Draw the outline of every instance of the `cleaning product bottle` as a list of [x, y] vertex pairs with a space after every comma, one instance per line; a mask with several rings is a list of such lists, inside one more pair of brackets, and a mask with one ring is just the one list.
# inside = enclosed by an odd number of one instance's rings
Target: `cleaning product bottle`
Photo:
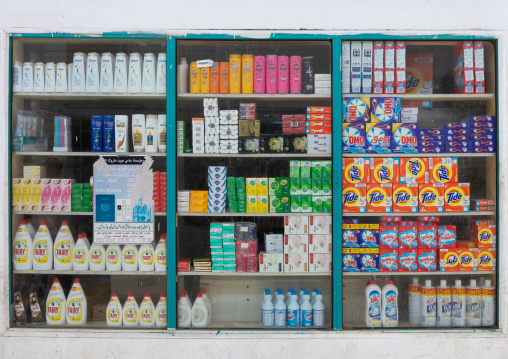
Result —
[[91, 272], [92, 271], [104, 271], [106, 267], [106, 252], [104, 246], [95, 242], [91, 245], [89, 256], [90, 260], [89, 264]]
[[302, 304], [300, 308], [301, 312], [301, 319], [302, 317], [301, 327], [308, 328], [312, 327], [313, 323], [313, 316], [312, 318], [313, 313], [312, 306], [310, 303], [310, 295], [306, 290], [303, 295], [303, 297]]
[[167, 250], [166, 239], [166, 235], [165, 233], [161, 235], [159, 242], [156, 247], [155, 252], [155, 259], [154, 263], [155, 265], [154, 267], [155, 271], [164, 271], [164, 273], [167, 269]]
[[202, 297], [207, 307], [208, 313], [208, 326], [211, 322], [212, 315], [211, 310], [211, 303], [208, 296], [207, 295], [206, 289], [204, 289], [200, 292], [202, 293]]
[[121, 271], [122, 269], [122, 251], [120, 246], [116, 244], [111, 244], [107, 246], [106, 255], [106, 270], [109, 271]]
[[295, 291], [294, 290], [291, 294], [289, 303], [287, 309], [288, 307], [287, 325], [288, 327], [293, 328], [297, 328], [298, 326], [298, 315], [300, 308], [297, 301], [297, 295]]
[[45, 285], [39, 275], [34, 275], [32, 283], [29, 294], [29, 302], [31, 322], [34, 324], [41, 324], [46, 321], [45, 316], [46, 298], [46, 290]]
[[155, 327], [156, 322], [155, 317], [155, 307], [151, 299], [149, 292], [146, 292], [140, 307], [139, 322], [141, 327]]
[[28, 230], [25, 220], [22, 220], [13, 241], [13, 270], [28, 270], [32, 269], [32, 252], [33, 248], [32, 239]]
[[323, 297], [321, 292], [317, 290], [315, 300], [313, 307], [313, 323], [315, 328], [320, 328], [324, 327], [324, 315], [325, 307], [323, 303], [322, 302]]
[[421, 300], [422, 304], [421, 315], [421, 326], [429, 327], [436, 326], [436, 288], [432, 286], [431, 280], [426, 280], [424, 285], [421, 289]]
[[389, 276], [387, 283], [383, 286], [382, 291], [382, 299], [381, 322], [383, 327], [397, 327], [398, 325], [399, 314], [398, 311], [398, 290]]
[[271, 293], [269, 289], [265, 289], [264, 294], [264, 298], [261, 307], [262, 313], [261, 318], [261, 322], [263, 327], [273, 327], [274, 325], [274, 310], [275, 310], [274, 306], [272, 302], [272, 298]]
[[138, 250], [136, 245], [130, 244], [128, 244], [123, 246], [122, 255], [122, 270], [125, 271], [137, 271], [138, 269]]
[[89, 269], [89, 251], [87, 246], [84, 240], [83, 234], [78, 234], [78, 240], [75, 245], [73, 251], [73, 270], [80, 271], [85, 271]]
[[66, 318], [67, 324], [72, 325], [85, 325], [87, 320], [87, 302], [85, 294], [81, 286], [79, 278], [75, 278], [74, 283], [70, 290], [67, 300], [66, 307]]
[[158, 137], [158, 147], [159, 153], [166, 153], [167, 143], [167, 134], [166, 115], [164, 114], [159, 114], [157, 117], [158, 125], [157, 129]]
[[107, 326], [120, 327], [123, 323], [123, 318], [122, 312], [123, 312], [121, 304], [117, 296], [116, 292], [112, 292], [111, 298], [108, 304], [106, 313], [107, 315]]
[[66, 221], [64, 220], [60, 229], [55, 239], [54, 246], [54, 270], [72, 270], [73, 264], [72, 257], [73, 253], [74, 241], [72, 234], [68, 226]]
[[189, 297], [188, 295], [188, 291], [186, 290], [184, 290], [183, 293], [188, 304], [192, 309], [192, 302], [191, 302]]
[[409, 320], [409, 324], [416, 325], [420, 326], [421, 320], [421, 286], [419, 285], [418, 278], [414, 277], [411, 285], [409, 285], [408, 290], [409, 295], [408, 304]]
[[66, 323], [66, 299], [58, 278], [55, 279], [46, 300], [46, 317], [47, 325], [62, 325]]
[[36, 234], [34, 238], [33, 251], [33, 270], [48, 270], [52, 269], [53, 263], [53, 241], [50, 234], [48, 229], [44, 220], [42, 220]]
[[315, 301], [315, 298], [318, 291], [317, 289], [313, 289], [311, 293], [311, 302], [310, 300], [311, 305], [314, 305]]
[[181, 62], [178, 66], [177, 89], [178, 94], [179, 93], [187, 93], [188, 91], [188, 73], [189, 67], [187, 63], [186, 58], [181, 58]]
[[462, 287], [461, 280], [455, 280], [455, 286], [452, 287], [452, 326], [466, 326], [466, 288]]
[[365, 314], [366, 322], [366, 326], [371, 328], [376, 327], [381, 327], [381, 289], [376, 283], [376, 282], [373, 276], [370, 282], [365, 290], [366, 304], [366, 310]]
[[197, 297], [192, 307], [192, 327], [197, 328], [206, 328], [208, 321], [208, 310], [201, 293], [198, 293]]
[[166, 328], [167, 326], [167, 302], [166, 293], [162, 292], [159, 301], [156, 308], [156, 327], [159, 328]]
[[287, 308], [285, 303], [284, 302], [284, 295], [282, 291], [278, 289], [277, 290], [276, 295], [276, 299], [274, 307], [274, 326], [279, 328], [283, 328], [286, 327], [287, 312]]
[[83, 232], [82, 235], [83, 240], [87, 246], [88, 248], [89, 251], [91, 246], [90, 243], [90, 242], [87, 236], [87, 233], [85, 232]]
[[25, 323], [30, 322], [29, 317], [30, 313], [29, 312], [28, 287], [25, 276], [19, 276], [14, 289], [13, 299], [14, 313], [14, 323], [20, 325]]
[[192, 307], [190, 306], [188, 301], [186, 297], [186, 291], [182, 292], [182, 293], [178, 303], [178, 327], [185, 328], [189, 328], [191, 327], [192, 317]]
[[440, 285], [437, 289], [437, 326], [443, 327], [447, 327], [451, 326], [452, 301], [452, 291], [450, 287], [447, 287], [445, 279], [440, 280]]
[[481, 288], [477, 287], [475, 279], [471, 279], [470, 284], [466, 290], [466, 326], [471, 327], [481, 326]]
[[303, 300], [303, 295], [306, 290], [306, 288], [301, 288], [301, 289], [298, 296], [298, 300], [297, 302], [299, 306], [298, 319], [298, 327], [301, 327], [302, 323], [301, 311], [301, 307]]
[[140, 250], [139, 248], [138, 255], [139, 271], [154, 271], [154, 251], [153, 247], [151, 243], [147, 243], [149, 244], [145, 244], [141, 245]]
[[495, 302], [496, 293], [495, 289], [492, 285], [490, 280], [486, 278], [484, 285], [481, 290], [482, 295], [481, 308], [481, 326], [491, 326], [495, 325], [496, 300]]
[[293, 289], [289, 289], [287, 292], [286, 301], [285, 300], [286, 308], [287, 308], [291, 299], [291, 296], [294, 290]]
[[125, 303], [123, 307], [123, 326], [128, 327], [134, 327], [139, 326], [139, 320], [138, 315], [139, 311], [139, 307], [134, 296], [132, 292], [129, 292]]
[[158, 126], [157, 115], [150, 114], [146, 116], [145, 144], [145, 152], [150, 153], [154, 153], [158, 152]]
[[27, 219], [25, 220], [28, 231], [32, 239], [34, 238], [36, 233], [33, 225], [30, 219]]

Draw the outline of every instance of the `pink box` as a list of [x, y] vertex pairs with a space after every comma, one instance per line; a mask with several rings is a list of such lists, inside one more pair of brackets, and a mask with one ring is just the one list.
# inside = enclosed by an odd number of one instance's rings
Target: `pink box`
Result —
[[403, 221], [399, 226], [399, 248], [411, 248], [413, 249], [418, 248], [417, 229], [417, 222], [409, 221]]
[[68, 195], [62, 195], [61, 198], [61, 210], [65, 212], [70, 212], [71, 210], [71, 196], [70, 194]]
[[459, 41], [454, 47], [454, 87], [455, 93], [465, 93], [470, 94], [474, 93], [474, 50], [472, 41]]
[[456, 248], [456, 226], [454, 225], [450, 225], [446, 226], [437, 226], [437, 230], [438, 238], [437, 240], [439, 249], [452, 248]]
[[379, 244], [380, 248], [399, 248], [399, 228], [398, 224], [381, 222], [379, 230]]
[[437, 226], [432, 223], [428, 222], [419, 222], [418, 227], [418, 248], [437, 248]]
[[58, 195], [52, 195], [51, 198], [51, 211], [55, 212], [58, 211], [62, 211], [62, 196]]
[[484, 45], [483, 41], [474, 41], [474, 64], [475, 84], [474, 88], [476, 94], [485, 94], [485, 76], [484, 53]]
[[398, 256], [399, 272], [414, 272], [418, 271], [417, 257], [418, 253], [418, 249], [414, 248], [400, 248], [398, 251]]
[[397, 272], [399, 269], [398, 257], [399, 249], [395, 248], [381, 248], [379, 254], [379, 272]]
[[332, 272], [332, 253], [318, 253], [320, 254], [313, 253], [309, 253], [309, 263], [308, 272]]
[[45, 179], [41, 179], [41, 195], [51, 196], [51, 179], [47, 178], [43, 178]]
[[301, 56], [290, 56], [290, 66], [289, 70], [290, 78], [290, 94], [301, 94], [302, 78], [302, 60]]
[[309, 235], [304, 235], [294, 234], [292, 235], [284, 235], [284, 253], [299, 253], [301, 254], [308, 253]]
[[433, 271], [437, 271], [437, 249], [425, 248], [419, 248], [417, 256], [418, 267], [418, 271], [421, 272]]
[[62, 194], [61, 179], [51, 179], [51, 195], [54, 196], [59, 196]]
[[72, 184], [76, 182], [75, 181], [74, 179], [61, 179], [60, 186], [61, 184], [61, 195], [67, 195], [71, 196], [72, 192]]
[[384, 94], [384, 41], [374, 41], [373, 52], [373, 94]]
[[406, 91], [406, 41], [397, 41], [396, 44], [396, 94], [404, 94]]
[[384, 48], [384, 64], [385, 68], [384, 79], [384, 94], [395, 94], [395, 41], [386, 41]]
[[265, 92], [265, 82], [266, 77], [265, 70], [266, 70], [265, 65], [265, 57], [263, 56], [254, 56], [254, 81], [253, 88], [254, 94], [264, 94]]

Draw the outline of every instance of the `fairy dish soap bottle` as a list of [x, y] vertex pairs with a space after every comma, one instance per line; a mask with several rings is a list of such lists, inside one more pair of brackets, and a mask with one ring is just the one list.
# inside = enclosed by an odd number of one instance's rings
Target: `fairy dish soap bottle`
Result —
[[122, 252], [122, 270], [125, 271], [137, 271], [138, 269], [138, 250], [136, 245], [130, 244], [126, 244], [128, 245], [124, 245]]
[[32, 242], [32, 238], [28, 230], [25, 220], [22, 220], [14, 238], [13, 243], [13, 270], [28, 270], [32, 269], [32, 253], [33, 247]]
[[73, 262], [72, 260], [73, 254], [74, 240], [71, 232], [68, 226], [66, 221], [62, 221], [62, 225], [55, 239], [54, 248], [54, 270], [72, 270], [73, 266]]
[[158, 303], [156, 309], [156, 327], [159, 328], [166, 328], [167, 326], [167, 300], [166, 293], [161, 293], [161, 295]]
[[163, 271], [165, 272], [167, 268], [167, 252], [166, 235], [165, 233], [161, 235], [159, 242], [156, 247], [155, 252], [155, 265], [154, 267], [155, 271]]
[[107, 246], [106, 255], [106, 270], [109, 271], [121, 271], [122, 269], [122, 251], [120, 246], [116, 244], [111, 244]]
[[139, 317], [138, 319], [139, 308], [135, 298], [132, 292], [128, 292], [128, 297], [124, 305], [123, 310], [123, 327], [135, 327], [139, 326]]
[[89, 250], [84, 238], [83, 234], [78, 234], [78, 240], [73, 250], [73, 270], [78, 271], [87, 271], [89, 268]]
[[85, 294], [81, 286], [79, 278], [76, 278], [67, 298], [66, 311], [66, 318], [67, 324], [72, 325], [85, 325], [87, 320], [87, 302]]
[[155, 316], [155, 308], [151, 299], [149, 292], [146, 292], [141, 305], [140, 308], [139, 322], [141, 327], [147, 327], [154, 328], [156, 323]]
[[55, 278], [54, 282], [49, 292], [48, 296], [46, 300], [46, 317], [47, 325], [62, 325], [66, 323], [66, 299], [62, 288], [58, 278]]
[[44, 220], [42, 220], [34, 238], [33, 249], [33, 270], [48, 270], [52, 269], [53, 263], [53, 241], [49, 232], [49, 230]]
[[89, 256], [90, 260], [89, 263], [91, 272], [92, 271], [104, 271], [106, 268], [106, 251], [103, 245], [102, 244], [98, 244], [94, 241], [90, 248], [90, 252]]
[[106, 313], [107, 317], [107, 326], [121, 327], [123, 323], [123, 317], [122, 313], [123, 313], [122, 307], [118, 298], [116, 292], [112, 292], [111, 298], [109, 304], [108, 304]]
[[151, 243], [147, 243], [149, 244], [142, 244], [138, 252], [139, 257], [138, 258], [139, 271], [154, 271], [154, 251], [153, 247]]

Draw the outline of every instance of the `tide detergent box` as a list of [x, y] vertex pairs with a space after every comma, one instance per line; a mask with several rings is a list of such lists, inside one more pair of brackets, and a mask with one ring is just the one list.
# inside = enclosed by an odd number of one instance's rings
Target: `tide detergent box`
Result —
[[366, 97], [345, 97], [343, 100], [343, 122], [356, 123], [364, 123], [370, 121], [370, 98]]
[[379, 230], [379, 240], [380, 248], [386, 248], [397, 249], [399, 246], [398, 235], [399, 227], [397, 224], [391, 223], [381, 222]]
[[419, 184], [419, 212], [444, 212], [444, 184], [440, 183], [436, 183], [434, 184]]
[[418, 212], [418, 195], [419, 185], [415, 183], [416, 184], [401, 184], [397, 183], [393, 185], [393, 192], [392, 199], [393, 203], [392, 208], [392, 212], [397, 213], [407, 213]]
[[495, 225], [495, 221], [493, 220], [469, 220], [469, 240], [476, 242], [478, 233], [478, 227], [481, 225]]
[[391, 143], [392, 129], [390, 123], [366, 123], [366, 153], [391, 153]]
[[398, 248], [381, 248], [379, 255], [379, 272], [396, 272], [399, 270], [398, 259]]
[[432, 94], [433, 90], [433, 53], [426, 53], [424, 54], [406, 54], [406, 93], [411, 94]]
[[458, 253], [459, 257], [459, 271], [478, 271], [478, 248], [457, 248]]
[[496, 247], [497, 241], [496, 229], [496, 225], [492, 225], [482, 224], [483, 225], [478, 225], [475, 240], [478, 248], [489, 248]]
[[439, 249], [439, 263], [440, 271], [447, 272], [454, 272], [459, 271], [459, 249], [456, 248], [452, 249]]
[[417, 229], [417, 222], [409, 221], [400, 222], [398, 235], [399, 239], [399, 248], [418, 248]]
[[392, 123], [392, 153], [418, 153], [418, 140], [417, 133], [418, 125], [413, 123]]
[[379, 248], [379, 224], [360, 224], [361, 230], [360, 234], [361, 244], [360, 246], [363, 248]]
[[370, 158], [369, 161], [370, 172], [369, 181], [371, 183], [398, 183], [399, 179], [399, 158]]
[[360, 248], [362, 240], [360, 236], [361, 230], [360, 224], [342, 224], [342, 242], [344, 248]]
[[398, 251], [398, 256], [399, 272], [414, 272], [418, 271], [418, 265], [417, 261], [418, 249], [414, 248], [400, 248]]
[[365, 127], [366, 125], [362, 124], [342, 123], [342, 137], [343, 153], [366, 153]]
[[454, 47], [454, 87], [455, 93], [459, 93], [474, 94], [474, 50], [472, 41], [459, 41]]
[[367, 192], [366, 196], [367, 204], [367, 213], [392, 213], [392, 184], [372, 184], [368, 183], [367, 186]]
[[342, 207], [343, 213], [366, 213], [366, 184], [358, 183], [359, 184], [343, 185], [342, 202]]
[[458, 182], [458, 157], [449, 157], [447, 158], [429, 158], [429, 175], [430, 183], [437, 183]]
[[431, 223], [419, 222], [418, 227], [418, 248], [438, 248], [437, 235], [437, 226]]
[[478, 251], [478, 271], [495, 271], [496, 269], [497, 256], [496, 253], [496, 248], [479, 248]]
[[385, 97], [379, 98], [373, 97], [375, 98], [371, 98], [370, 109], [370, 121], [373, 123], [380, 123], [384, 124], [399, 123], [401, 122], [401, 102], [400, 98], [394, 97]]
[[395, 94], [395, 41], [386, 41], [384, 49], [385, 75], [384, 88], [385, 86], [385, 94]]
[[400, 162], [399, 171], [400, 175], [399, 180], [400, 183], [429, 183], [429, 158], [400, 158]]
[[445, 200], [444, 208], [445, 212], [470, 212], [470, 183], [457, 183], [447, 182], [444, 187], [444, 202]]
[[438, 247], [439, 249], [452, 248], [456, 248], [456, 226], [454, 225], [449, 225], [445, 226], [438, 226], [437, 229], [437, 239]]
[[437, 271], [437, 249], [419, 248], [417, 255], [417, 259], [418, 271], [421, 272], [433, 271]]
[[343, 179], [343, 183], [348, 183], [352, 184], [359, 183], [368, 183], [369, 181], [370, 168], [369, 165], [369, 158], [342, 158]]

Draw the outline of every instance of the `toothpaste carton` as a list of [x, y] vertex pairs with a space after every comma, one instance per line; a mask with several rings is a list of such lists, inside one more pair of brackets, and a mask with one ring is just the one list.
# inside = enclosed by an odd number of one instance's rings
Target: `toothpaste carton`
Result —
[[445, 135], [463, 135], [468, 136], [470, 132], [471, 129], [469, 128], [452, 128], [448, 129], [443, 129]]
[[471, 140], [471, 146], [474, 150], [475, 147], [496, 147], [496, 143], [495, 139], [480, 139], [476, 140]]
[[470, 128], [469, 123], [465, 122], [448, 122], [443, 124], [443, 128], [446, 129], [455, 129], [466, 128]]
[[343, 179], [343, 183], [369, 183], [369, 174], [370, 170], [369, 163], [369, 159], [359, 158], [342, 158]]
[[399, 182], [402, 183], [429, 183], [429, 158], [400, 158], [400, 165], [399, 169], [400, 173]]
[[342, 41], [342, 52], [341, 56], [342, 60], [342, 93], [347, 94], [345, 93], [350, 93], [351, 89], [351, 41]]
[[361, 224], [343, 224], [342, 231], [342, 244], [344, 248], [360, 248], [362, 243], [361, 236]]
[[469, 183], [457, 183], [447, 182], [444, 187], [444, 199], [445, 203], [444, 208], [445, 212], [470, 212], [470, 187]]
[[343, 185], [342, 202], [342, 209], [343, 213], [366, 213], [366, 197], [367, 195], [366, 184], [360, 184]]
[[398, 256], [399, 248], [381, 248], [379, 255], [379, 272], [398, 272], [399, 268], [398, 260]]
[[399, 242], [399, 248], [418, 248], [417, 229], [417, 222], [409, 221], [401, 222], [399, 226], [398, 232]]
[[464, 135], [445, 135], [443, 137], [445, 141], [468, 141], [470, 140], [470, 136]]
[[372, 123], [381, 123], [385, 124], [394, 123], [401, 123], [401, 102], [400, 98], [394, 97], [382, 97], [378, 98], [376, 97], [372, 97], [370, 105], [370, 119]]
[[496, 116], [470, 116], [465, 119], [469, 122], [496, 122]]
[[437, 231], [437, 227], [435, 224], [424, 222], [419, 222], [418, 227], [418, 248], [438, 248]]
[[418, 203], [419, 185], [415, 183], [413, 184], [393, 184], [393, 202], [392, 211], [395, 213], [414, 213], [418, 212]]
[[460, 41], [454, 47], [454, 87], [455, 93], [459, 93], [474, 94], [474, 50], [472, 41]]
[[430, 183], [437, 183], [458, 182], [458, 157], [450, 157], [448, 158], [429, 158]]
[[496, 129], [494, 128], [485, 128], [487, 127], [480, 128], [476, 128], [474, 127], [469, 129], [469, 135], [476, 135], [480, 134], [485, 135], [489, 135], [493, 136], [493, 140], [495, 138], [496, 134]]
[[385, 222], [381, 222], [379, 230], [379, 238], [380, 248], [389, 248], [393, 249], [395, 248], [399, 248], [399, 242], [398, 238], [399, 232], [399, 225], [393, 223]]
[[332, 112], [332, 111], [331, 107], [324, 107], [320, 106], [316, 107], [317, 106], [313, 106], [311, 107], [307, 107], [307, 114], [331, 114]]
[[308, 254], [304, 254], [294, 253], [293, 254], [285, 253], [284, 256], [284, 272], [308, 272]]
[[406, 41], [396, 41], [396, 77], [395, 86], [397, 94], [402, 94], [406, 93]]
[[477, 230], [474, 237], [476, 244], [478, 248], [491, 248], [496, 247], [497, 240], [496, 229], [496, 225], [481, 224], [477, 226]]
[[398, 256], [399, 272], [414, 272], [418, 271], [418, 264], [417, 260], [418, 250], [417, 248], [399, 248], [398, 252]]
[[342, 137], [343, 153], [366, 153], [365, 124], [360, 124], [342, 123]]
[[445, 144], [443, 143], [436, 143], [435, 145], [431, 146], [420, 146], [420, 143], [418, 147], [418, 152], [421, 153], [444, 153], [445, 151]]
[[456, 226], [454, 225], [447, 225], [445, 226], [438, 226], [437, 229], [437, 239], [438, 247], [439, 249], [456, 248]]
[[419, 272], [426, 272], [437, 271], [437, 249], [419, 248], [417, 255], [417, 263]]
[[332, 272], [332, 253], [309, 253], [309, 272]]
[[395, 222], [397, 223], [402, 222], [402, 216], [382, 216], [382, 222]]
[[392, 129], [391, 125], [387, 123], [383, 124], [379, 123], [366, 123], [366, 153], [391, 153], [391, 145]]
[[496, 147], [488, 146], [475, 146], [477, 147], [472, 147], [471, 150], [472, 153], [492, 153], [496, 152]]
[[490, 128], [495, 129], [496, 127], [496, 123], [494, 122], [481, 121], [483, 122], [478, 121], [480, 122], [473, 122], [465, 123], [469, 125], [468, 128]]
[[372, 184], [368, 183], [367, 186], [367, 192], [366, 196], [367, 204], [367, 213], [392, 213], [392, 183], [382, 184]]
[[418, 134], [418, 141], [443, 141], [445, 140], [445, 136], [441, 135], [422, 135]]
[[299, 253], [301, 254], [308, 253], [308, 235], [292, 234], [294, 235], [284, 235], [284, 253]]
[[362, 41], [362, 93], [367, 94], [372, 93], [372, 82], [373, 52], [373, 41]]
[[309, 253], [332, 253], [332, 234], [310, 234], [309, 237]]
[[394, 94], [395, 92], [395, 43], [394, 41], [385, 41], [384, 54], [385, 75], [384, 84], [385, 89], [384, 94]]
[[419, 212], [444, 212], [444, 184], [440, 183], [434, 184], [419, 184]]
[[362, 123], [369, 122], [370, 118], [370, 105], [371, 99], [367, 97], [345, 97], [343, 100], [343, 122], [356, 123]]
[[484, 45], [483, 41], [474, 41], [474, 71], [475, 79], [474, 88], [476, 94], [485, 94], [485, 76], [484, 53]]
[[373, 89], [372, 93], [377, 94], [384, 94], [384, 41], [374, 41], [373, 52]]
[[379, 248], [379, 224], [361, 224], [360, 227], [361, 228], [360, 237], [361, 240], [360, 247], [365, 248]]
[[392, 123], [392, 153], [418, 153], [418, 141], [417, 132], [418, 128], [417, 124], [399, 123]]
[[497, 252], [496, 248], [479, 248], [478, 251], [478, 271], [495, 271], [496, 269], [497, 256]]
[[369, 179], [370, 183], [398, 183], [399, 177], [399, 158], [370, 158], [369, 162], [370, 170], [370, 174]]
[[448, 153], [469, 153], [471, 152], [471, 148], [470, 146], [458, 147], [452, 147], [447, 144], [446, 144], [445, 148], [445, 152]]
[[360, 272], [361, 266], [361, 256], [363, 256], [359, 253], [343, 253], [342, 258], [342, 266], [343, 272]]
[[352, 41], [351, 44], [351, 93], [361, 93], [361, 87], [362, 83], [361, 79], [362, 69], [362, 41]]

